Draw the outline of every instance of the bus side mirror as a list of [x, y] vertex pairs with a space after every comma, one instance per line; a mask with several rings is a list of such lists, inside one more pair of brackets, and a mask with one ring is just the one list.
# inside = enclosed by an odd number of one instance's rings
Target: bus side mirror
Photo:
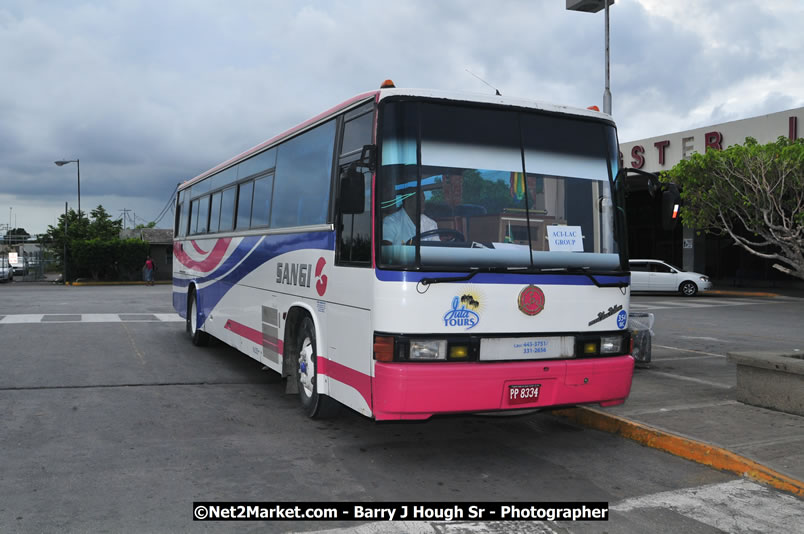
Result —
[[363, 146], [361, 153], [360, 162], [359, 166], [366, 168], [372, 172], [376, 170], [377, 154], [377, 146], [372, 144], [368, 144]]
[[364, 174], [358, 171], [354, 166], [350, 166], [342, 176], [340, 184], [340, 210], [342, 214], [360, 214], [364, 212], [365, 196], [365, 183]]
[[661, 202], [661, 221], [663, 230], [668, 231], [674, 230], [679, 219], [679, 212], [681, 201], [679, 190], [675, 184], [669, 184], [662, 193]]

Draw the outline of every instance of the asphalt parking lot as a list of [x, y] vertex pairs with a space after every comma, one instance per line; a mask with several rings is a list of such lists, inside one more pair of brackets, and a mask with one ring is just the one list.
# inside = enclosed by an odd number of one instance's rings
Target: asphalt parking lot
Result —
[[[192, 522], [193, 501], [328, 502], [381, 502], [385, 501], [472, 502], [603, 501], [611, 504], [612, 515], [609, 523], [472, 522], [363, 523], [364, 532], [446, 532], [477, 531], [500, 532], [679, 532], [789, 532], [789, 525], [804, 521], [800, 499], [788, 493], [695, 463], [608, 433], [591, 430], [547, 413], [513, 417], [443, 417], [420, 423], [378, 424], [351, 412], [324, 422], [306, 419], [278, 376], [221, 343], [202, 349], [191, 346], [170, 304], [170, 286], [74, 287], [15, 283], [0, 288], [0, 333], [4, 371], [0, 377], [0, 453], [4, 467], [0, 483], [0, 532], [136, 532], [245, 531], [277, 532], [355, 529], [359, 522]], [[723, 358], [690, 360], [712, 368], [708, 381], [729, 380]], [[659, 352], [652, 368], [638, 372], [634, 385], [653, 372], [673, 373], [659, 360], [684, 353]], [[701, 341], [656, 336], [657, 344], [683, 349]], [[690, 333], [680, 317], [663, 319], [675, 331]], [[801, 304], [792, 301], [777, 311], [787, 316]], [[795, 428], [786, 445], [795, 448], [799, 437]], [[630, 400], [623, 409], [639, 410]]]

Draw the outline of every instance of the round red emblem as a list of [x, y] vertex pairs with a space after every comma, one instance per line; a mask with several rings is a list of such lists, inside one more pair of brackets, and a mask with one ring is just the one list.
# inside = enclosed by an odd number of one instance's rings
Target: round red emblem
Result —
[[529, 285], [520, 292], [518, 300], [519, 309], [525, 314], [531, 316], [538, 314], [544, 309], [545, 301], [545, 297], [543, 291], [535, 285]]

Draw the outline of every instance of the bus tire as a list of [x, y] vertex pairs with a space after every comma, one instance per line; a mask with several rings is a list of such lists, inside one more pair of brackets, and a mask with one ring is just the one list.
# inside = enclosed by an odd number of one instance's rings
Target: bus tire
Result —
[[205, 346], [209, 344], [210, 337], [208, 333], [201, 331], [198, 327], [198, 315], [196, 293], [194, 289], [190, 291], [188, 301], [186, 327], [188, 333], [189, 333], [191, 341], [195, 346]]
[[328, 396], [318, 393], [317, 384], [318, 369], [317, 354], [317, 347], [314, 324], [311, 318], [305, 315], [301, 320], [297, 333], [295, 346], [297, 351], [296, 358], [296, 377], [302, 409], [308, 417], [315, 419], [331, 417], [336, 414], [339, 408], [339, 403]]

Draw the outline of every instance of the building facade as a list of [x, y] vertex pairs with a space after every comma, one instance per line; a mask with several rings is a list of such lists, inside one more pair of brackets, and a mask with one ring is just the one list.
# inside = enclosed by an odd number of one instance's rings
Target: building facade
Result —
[[[632, 258], [654, 257], [674, 263], [688, 270], [707, 273], [715, 279], [732, 282], [737, 285], [767, 282], [771, 285], [788, 278], [772, 268], [772, 263], [751, 255], [733, 244], [729, 238], [697, 233], [696, 229], [681, 226], [672, 232], [662, 231], [658, 216], [658, 203], [645, 193], [637, 193], [629, 197], [628, 213], [630, 230], [629, 249]], [[766, 115], [628, 142], [620, 144], [620, 165], [656, 173], [668, 170], [683, 159], [688, 159], [694, 152], [702, 153], [708, 149], [722, 149], [745, 142], [746, 137], [754, 137], [761, 145], [775, 141], [781, 136], [798, 140], [804, 127], [804, 107]]]

